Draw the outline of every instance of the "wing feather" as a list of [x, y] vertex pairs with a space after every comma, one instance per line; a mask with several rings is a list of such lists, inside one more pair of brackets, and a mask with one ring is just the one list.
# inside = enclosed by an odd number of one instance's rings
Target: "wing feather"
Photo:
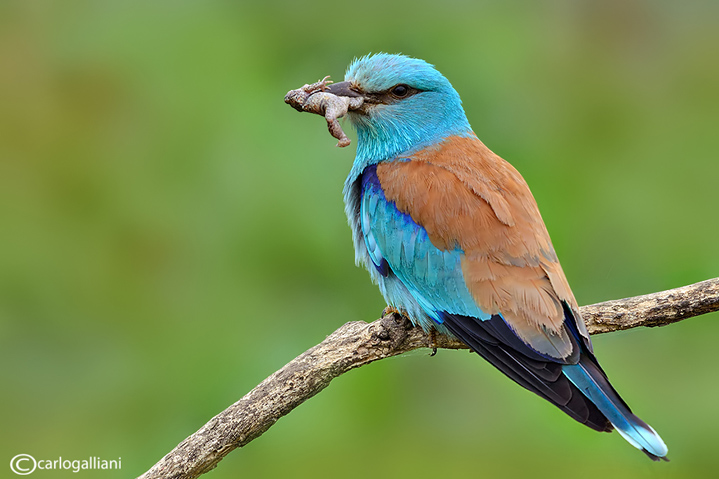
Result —
[[[375, 169], [383, 199], [424, 229], [432, 245], [440, 252], [459, 252], [462, 275], [465, 285], [477, 306], [487, 315], [501, 314], [516, 334], [528, 345], [537, 351], [560, 358], [572, 355], [573, 345], [563, 326], [565, 318], [562, 304], [566, 302], [575, 313], [578, 308], [559, 263], [531, 192], [519, 173], [509, 164], [495, 155], [476, 138], [453, 138], [439, 145], [416, 154], [407, 160], [380, 163]], [[437, 293], [433, 290], [423, 293], [434, 299]], [[427, 284], [437, 284], [437, 278], [430, 277]], [[435, 255], [425, 258], [431, 262], [436, 260]], [[416, 253], [415, 261], [425, 261]], [[439, 270], [429, 267], [430, 275]]]

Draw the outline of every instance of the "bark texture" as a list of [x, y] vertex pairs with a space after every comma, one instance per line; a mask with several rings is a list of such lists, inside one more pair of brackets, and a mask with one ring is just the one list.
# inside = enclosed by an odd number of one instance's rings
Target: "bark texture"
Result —
[[[429, 335], [399, 315], [389, 314], [371, 323], [350, 322], [343, 325], [319, 344], [305, 352], [271, 375], [241, 399], [213, 418], [199, 430], [187, 438], [143, 475], [140, 479], [173, 478], [195, 478], [214, 468], [222, 458], [235, 448], [244, 446], [270, 428], [277, 420], [326, 387], [331, 380], [350, 370], [381, 359], [398, 355], [421, 348], [467, 349], [465, 344], [444, 335]], [[719, 310], [719, 277], [680, 288], [646, 295], [594, 304], [579, 308], [591, 335], [643, 326], [655, 327], [674, 323], [687, 318]]]

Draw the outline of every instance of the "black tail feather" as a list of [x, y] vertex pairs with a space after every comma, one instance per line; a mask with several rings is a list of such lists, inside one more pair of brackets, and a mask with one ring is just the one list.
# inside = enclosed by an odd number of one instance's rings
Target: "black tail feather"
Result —
[[562, 373], [562, 364], [543, 357], [522, 343], [499, 316], [494, 316], [489, 320], [483, 321], [467, 316], [443, 314], [444, 326], [455, 336], [484, 358], [503, 373], [523, 387], [546, 399], [579, 422], [598, 431], [612, 431], [612, 425], [593, 403], [582, 394]]

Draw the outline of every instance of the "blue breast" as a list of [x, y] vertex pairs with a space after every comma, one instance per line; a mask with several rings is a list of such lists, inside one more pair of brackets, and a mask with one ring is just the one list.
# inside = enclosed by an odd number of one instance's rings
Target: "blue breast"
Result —
[[479, 309], [465, 284], [461, 266], [463, 250], [441, 250], [432, 244], [425, 229], [416, 223], [411, 216], [398, 210], [395, 203], [387, 199], [378, 177], [376, 164], [364, 169], [361, 177], [359, 222], [367, 253], [380, 277], [376, 278], [385, 297], [389, 303], [407, 310], [419, 309], [436, 323], [442, 323], [442, 312], [469, 315], [486, 320], [490, 316]]

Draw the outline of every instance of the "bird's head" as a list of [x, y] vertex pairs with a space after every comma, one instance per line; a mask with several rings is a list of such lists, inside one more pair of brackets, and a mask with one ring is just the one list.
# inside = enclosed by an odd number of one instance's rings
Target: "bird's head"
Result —
[[356, 59], [348, 68], [343, 82], [331, 84], [328, 90], [338, 96], [359, 97], [363, 99], [361, 108], [348, 112], [348, 117], [358, 133], [358, 144], [357, 159], [367, 163], [382, 161], [413, 152], [435, 143], [451, 135], [467, 136], [473, 134], [461, 104], [460, 97], [446, 78], [427, 62], [402, 55], [380, 53]]

